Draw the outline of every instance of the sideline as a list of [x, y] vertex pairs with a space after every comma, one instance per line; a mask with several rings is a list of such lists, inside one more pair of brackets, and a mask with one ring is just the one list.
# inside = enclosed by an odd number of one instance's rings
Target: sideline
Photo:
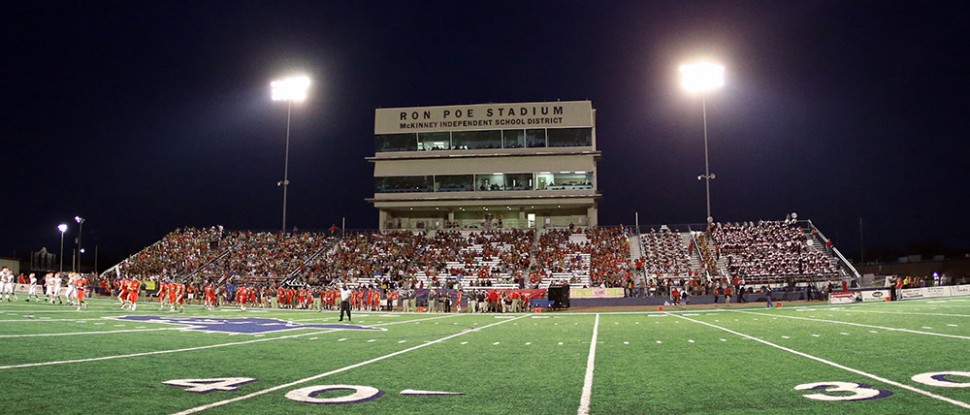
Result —
[[361, 367], [393, 357], [429, 346], [470, 333], [481, 331], [481, 330], [523, 318], [524, 316], [511, 319], [504, 319], [498, 322], [473, 329], [464, 331], [395, 352], [320, 374], [254, 392], [241, 396], [192, 408], [172, 414], [173, 415], [186, 415], [206, 410], [211, 408], [236, 402], [297, 385]]
[[738, 311], [742, 313], [763, 316], [784, 318], [809, 321], [812, 322], [821, 322], [847, 325], [866, 328], [876, 329], [914, 334], [918, 334], [967, 340], [970, 340], [970, 336], [965, 336], [916, 330], [908, 329], [879, 326], [841, 321], [816, 318], [808, 318], [804, 317], [790, 316], [779, 314], [760, 313], [744, 311]]
[[[186, 348], [163, 350], [147, 352], [79, 359], [30, 363], [0, 366], [0, 370], [35, 367], [77, 363], [82, 363], [156, 355], [177, 353], [243, 345], [297, 338], [346, 331], [342, 329], [332, 329], [328, 330], [266, 338], [262, 338], [250, 340]], [[427, 321], [451, 316], [447, 316], [418, 320], [400, 321], [372, 325], [375, 326], [384, 326]]]
[[0, 335], [0, 338], [20, 338], [43, 337], [73, 336], [80, 335], [112, 334], [141, 332], [160, 331], [185, 330], [185, 328], [153, 328], [147, 329], [132, 329], [124, 330], [104, 331], [82, 332], [50, 333], [26, 334], [22, 334]]
[[783, 346], [752, 336], [719, 326], [687, 317], [676, 315], [672, 316], [720, 330], [790, 353], [859, 375], [890, 385], [942, 401], [966, 409], [970, 409], [970, 404], [965, 402], [939, 395], [914, 387], [887, 379], [880, 376], [849, 367], [818, 357]]
[[588, 357], [586, 370], [580, 403], [577, 413], [577, 415], [588, 415], [589, 411], [591, 396], [595, 357], [598, 334], [598, 327], [600, 318], [599, 314], [596, 314], [590, 348]]

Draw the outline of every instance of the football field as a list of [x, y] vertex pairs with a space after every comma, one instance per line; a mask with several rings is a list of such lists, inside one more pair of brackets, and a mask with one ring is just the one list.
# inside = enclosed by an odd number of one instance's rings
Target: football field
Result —
[[715, 414], [970, 414], [970, 298], [886, 303], [736, 308], [622, 312], [503, 314], [420, 314], [355, 312], [352, 323], [338, 321], [336, 312], [223, 308], [210, 312], [197, 305], [187, 306], [185, 314], [159, 310], [155, 303], [142, 303], [136, 312], [120, 311], [116, 302], [95, 298], [82, 313], [73, 307], [21, 301], [0, 303], [0, 414]]

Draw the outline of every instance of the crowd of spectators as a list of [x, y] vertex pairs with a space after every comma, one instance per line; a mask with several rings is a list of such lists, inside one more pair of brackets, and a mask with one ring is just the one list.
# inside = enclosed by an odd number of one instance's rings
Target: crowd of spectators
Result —
[[681, 233], [672, 232], [666, 228], [662, 228], [659, 232], [655, 229], [651, 229], [649, 233], [641, 234], [642, 255], [638, 262], [638, 269], [642, 269], [649, 275], [668, 276], [672, 277], [693, 276], [696, 270], [691, 265], [690, 254], [693, 249], [693, 244], [689, 242], [685, 244], [682, 240]]
[[170, 276], [186, 270], [194, 270], [215, 258], [224, 249], [223, 238], [223, 229], [220, 225], [204, 229], [189, 227], [177, 229], [164, 237], [159, 241], [128, 258], [119, 265], [119, 273], [140, 278], [146, 278], [152, 276]]
[[710, 226], [709, 233], [716, 246], [717, 255], [726, 257], [728, 270], [731, 275], [759, 281], [762, 279], [809, 275], [823, 278], [834, 277], [839, 274], [839, 268], [835, 259], [822, 247], [815, 246], [815, 238], [794, 220], [732, 223], [715, 223]]
[[590, 280], [591, 285], [597, 287], [623, 287], [634, 278], [636, 268], [632, 260], [629, 239], [630, 233], [628, 229], [622, 226], [610, 228], [599, 227], [592, 230], [587, 230], [592, 242]]
[[536, 286], [544, 281], [552, 283], [555, 274], [569, 274], [570, 282], [577, 282], [581, 277], [589, 275], [593, 250], [593, 244], [588, 235], [585, 228], [578, 229], [574, 228], [570, 229], [565, 228], [547, 230], [541, 234], [534, 251], [534, 255], [529, 275], [529, 286]]
[[[758, 284], [788, 278], [837, 279], [842, 271], [827, 247], [816, 242], [812, 233], [793, 220], [711, 224], [705, 232], [693, 232], [690, 236], [664, 228], [640, 235], [643, 256], [632, 259], [630, 247], [631, 230], [623, 227], [597, 228], [574, 227], [537, 231], [533, 229], [486, 229], [402, 230], [349, 233], [338, 238], [311, 232], [287, 234], [245, 231], [226, 232], [220, 227], [178, 229], [121, 263], [115, 274], [150, 280], [188, 279], [190, 284], [231, 280], [238, 284], [270, 289], [280, 282], [293, 278], [309, 286], [330, 286], [341, 283], [386, 285], [407, 289], [509, 286], [536, 288], [554, 283], [601, 287], [622, 287], [628, 295], [669, 295], [676, 286], [681, 294], [702, 295], [737, 286], [735, 278]], [[718, 272], [719, 265], [727, 272]]]

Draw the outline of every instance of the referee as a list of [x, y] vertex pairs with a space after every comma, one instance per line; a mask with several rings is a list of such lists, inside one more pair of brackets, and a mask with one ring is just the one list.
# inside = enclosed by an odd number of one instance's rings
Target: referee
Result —
[[352, 291], [345, 286], [347, 285], [341, 285], [340, 292], [341, 301], [340, 306], [340, 317], [339, 321], [343, 321], [345, 311], [346, 313], [348, 321], [351, 321], [351, 311], [350, 302], [349, 302]]

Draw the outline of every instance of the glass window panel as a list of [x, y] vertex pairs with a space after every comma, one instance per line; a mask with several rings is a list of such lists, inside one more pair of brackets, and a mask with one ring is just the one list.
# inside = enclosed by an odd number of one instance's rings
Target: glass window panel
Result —
[[555, 179], [554, 175], [550, 172], [540, 172], [535, 175], [536, 179], [536, 190], [548, 190], [550, 186], [555, 186]]
[[476, 188], [480, 191], [494, 191], [505, 190], [504, 188], [505, 182], [503, 174], [480, 174], [476, 175]]
[[532, 148], [542, 147], [546, 147], [546, 133], [544, 129], [526, 129], [526, 139], [527, 147]]
[[515, 174], [505, 174], [505, 178], [506, 190], [532, 190], [534, 185], [533, 173], [517, 173]]
[[435, 190], [441, 192], [474, 191], [474, 175], [440, 175], [435, 177]]
[[567, 190], [588, 189], [592, 189], [592, 172], [580, 172], [565, 171], [561, 172], [555, 172], [550, 174], [552, 178], [552, 182], [546, 184], [546, 190]]
[[379, 177], [375, 178], [375, 193], [394, 193], [417, 192], [429, 192], [433, 191], [432, 181], [430, 176], [396, 176], [392, 177]]
[[487, 131], [457, 131], [453, 133], [453, 145], [460, 149], [468, 149], [466, 150], [502, 148], [502, 135], [500, 130], [489, 130]]
[[431, 150], [445, 150], [450, 149], [451, 145], [450, 143], [451, 139], [449, 132], [436, 132], [432, 133], [418, 133], [418, 149], [426, 151]]
[[591, 128], [561, 128], [559, 129], [548, 129], [547, 132], [548, 143], [549, 147], [583, 147], [592, 145], [592, 137]]
[[407, 151], [417, 151], [417, 145], [416, 134], [386, 134], [375, 136], [375, 148], [376, 152]]
[[504, 148], [525, 148], [525, 130], [503, 130], [502, 133], [503, 134]]

